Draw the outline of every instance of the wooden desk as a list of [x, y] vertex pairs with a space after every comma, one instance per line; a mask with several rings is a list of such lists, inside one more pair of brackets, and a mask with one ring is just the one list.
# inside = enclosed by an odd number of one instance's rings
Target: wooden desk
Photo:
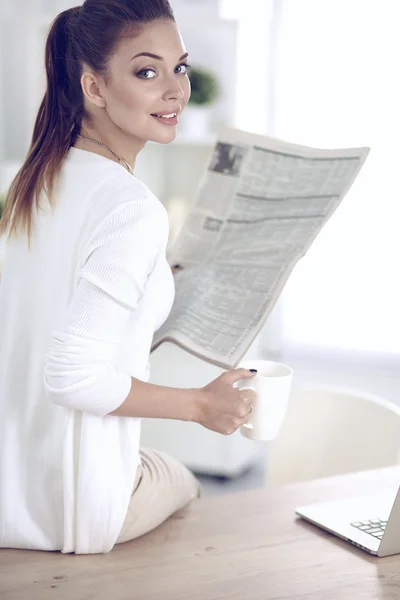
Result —
[[295, 517], [294, 510], [299, 505], [371, 492], [382, 486], [397, 484], [400, 480], [400, 466], [267, 490], [263, 489], [197, 500], [149, 534], [135, 541], [118, 546], [108, 555], [81, 556], [10, 550], [0, 550], [0, 599], [7, 600], [271, 600], [398, 600], [400, 596], [400, 555], [383, 558], [375, 558]]

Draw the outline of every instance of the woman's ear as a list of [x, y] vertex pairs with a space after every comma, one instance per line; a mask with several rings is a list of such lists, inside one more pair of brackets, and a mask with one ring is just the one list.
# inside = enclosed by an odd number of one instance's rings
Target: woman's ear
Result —
[[85, 71], [81, 77], [81, 84], [82, 90], [87, 100], [96, 106], [100, 108], [106, 108], [106, 102], [101, 93], [96, 76], [89, 71]]

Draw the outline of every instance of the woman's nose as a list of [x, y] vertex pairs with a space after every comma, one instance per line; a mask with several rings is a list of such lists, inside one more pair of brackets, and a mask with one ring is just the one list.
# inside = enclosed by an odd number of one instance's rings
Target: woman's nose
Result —
[[178, 100], [184, 98], [185, 92], [183, 87], [179, 81], [176, 77], [170, 79], [170, 81], [165, 93], [166, 97], [166, 99], [170, 100], [172, 99], [176, 99]]

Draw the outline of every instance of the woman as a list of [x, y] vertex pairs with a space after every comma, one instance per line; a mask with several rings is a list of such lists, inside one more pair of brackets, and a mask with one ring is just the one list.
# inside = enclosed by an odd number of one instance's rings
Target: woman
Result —
[[177, 121], [190, 96], [187, 55], [167, 0], [88, 0], [81, 6], [62, 12], [53, 22], [46, 45], [47, 89], [36, 119], [31, 146], [23, 166], [10, 187], [1, 224], [3, 233], [9, 234], [0, 291], [0, 547], [34, 549], [72, 553], [107, 553], [117, 544], [148, 532], [200, 494], [200, 486], [189, 470], [165, 454], [152, 450], [139, 450], [140, 418], [152, 417], [193, 421], [222, 434], [231, 434], [248, 419], [254, 392], [239, 392], [232, 383], [254, 374], [239, 368], [223, 374], [202, 389], [177, 389], [149, 384], [148, 361], [153, 333], [167, 319], [174, 297], [174, 279], [165, 256], [169, 223], [164, 207], [133, 174], [136, 156], [148, 140], [167, 144], [175, 138]]

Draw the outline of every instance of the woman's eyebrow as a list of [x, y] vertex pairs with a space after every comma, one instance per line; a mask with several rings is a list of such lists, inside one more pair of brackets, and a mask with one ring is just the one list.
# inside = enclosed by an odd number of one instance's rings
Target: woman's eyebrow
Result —
[[[162, 61], [164, 59], [160, 56], [152, 53], [146, 52], [141, 52], [134, 56], [131, 60], [132, 60], [138, 57], [143, 56], [149, 57], [154, 59]], [[178, 60], [181, 61], [188, 57], [188, 53], [183, 54]]]

